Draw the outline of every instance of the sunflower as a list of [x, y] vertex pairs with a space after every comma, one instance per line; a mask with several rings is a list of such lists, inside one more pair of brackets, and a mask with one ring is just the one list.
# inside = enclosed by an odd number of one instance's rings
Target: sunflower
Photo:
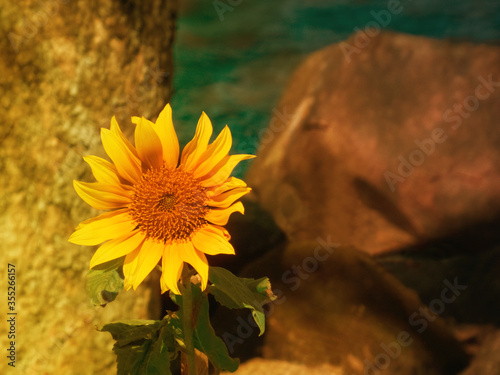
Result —
[[90, 183], [74, 181], [74, 187], [79, 196], [95, 209], [109, 211], [79, 224], [69, 241], [76, 244], [91, 246], [102, 244], [97, 250], [90, 261], [90, 268], [123, 256], [124, 290], [137, 287], [161, 260], [162, 270], [160, 281], [162, 293], [168, 290], [180, 295], [178, 283], [185, 263], [191, 265], [200, 276], [202, 290], [207, 287], [209, 266], [205, 255], [234, 254], [228, 231], [224, 227], [233, 212], [244, 213], [244, 207], [238, 199], [250, 191], [245, 182], [230, 175], [235, 166], [242, 160], [253, 158], [253, 154], [228, 155], [232, 142], [231, 132], [226, 125], [213, 143], [208, 144], [213, 130], [209, 117], [203, 112], [198, 122], [194, 138], [185, 146], [179, 158], [179, 144], [173, 124], [171, 107], [168, 103], [154, 123], [144, 118], [132, 117], [132, 121], [135, 125], [135, 147], [127, 140], [113, 116], [110, 129], [101, 129], [101, 137], [104, 148], [112, 163], [96, 156], [85, 156], [84, 160], [89, 164], [97, 182]]

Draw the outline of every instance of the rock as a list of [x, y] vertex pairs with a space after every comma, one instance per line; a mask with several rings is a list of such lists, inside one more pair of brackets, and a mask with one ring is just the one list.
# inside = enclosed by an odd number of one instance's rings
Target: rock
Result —
[[500, 246], [489, 248], [482, 248], [481, 251], [471, 252], [477, 246], [465, 246], [456, 242], [449, 241], [445, 243], [435, 243], [423, 249], [401, 253], [386, 254], [376, 258], [377, 262], [392, 274], [406, 286], [416, 291], [424, 303], [428, 305], [440, 294], [444, 280], [461, 285], [465, 288], [458, 298], [446, 306], [441, 316], [451, 319], [459, 324], [487, 324], [500, 325], [497, 297], [500, 292], [500, 276], [498, 271], [500, 267]]
[[475, 357], [472, 361], [470, 366], [464, 371], [459, 374], [461, 375], [474, 375], [478, 374], [485, 375], [496, 375], [500, 374], [500, 360], [498, 354], [500, 347], [500, 332], [497, 330], [491, 332], [483, 341]]
[[261, 208], [255, 201], [247, 199], [244, 196], [242, 200], [245, 208], [245, 215], [233, 214], [226, 227], [231, 235], [231, 242], [235, 248], [236, 256], [220, 254], [210, 259], [210, 264], [214, 266], [220, 266], [229, 269], [232, 273], [237, 273], [245, 266], [286, 240], [284, 234], [275, 223], [270, 214]]
[[[291, 244], [284, 249], [277, 249], [245, 269], [242, 276], [251, 277], [269, 276], [277, 299], [267, 307], [266, 333], [261, 351], [265, 359], [287, 361], [309, 366], [332, 365], [350, 375], [365, 374], [455, 374], [466, 366], [468, 359], [464, 350], [444, 321], [436, 314], [425, 308], [416, 293], [405, 287], [396, 279], [377, 265], [373, 259], [355, 248], [336, 246], [327, 237], [316, 242], [306, 242]], [[238, 347], [254, 340], [258, 332], [247, 323], [246, 315], [241, 315], [236, 328], [227, 329], [224, 337], [231, 353], [237, 353]], [[446, 283], [442, 283], [441, 291], [449, 287]]]
[[[94, 249], [71, 244], [66, 241], [78, 223], [98, 214], [77, 196], [71, 183], [75, 179], [92, 181], [90, 169], [82, 159], [83, 155], [94, 154], [104, 156], [99, 133], [99, 127], [107, 127], [114, 114], [130, 136], [133, 128], [128, 117], [141, 114], [153, 120], [171, 96], [172, 48], [175, 25], [176, 1], [129, 1], [105, 0], [98, 3], [83, 1], [28, 1], [9, 2], [2, 5], [1, 39], [0, 84], [3, 93], [0, 102], [0, 113], [3, 125], [0, 130], [0, 178], [1, 264], [6, 267], [8, 262], [14, 264], [17, 270], [16, 309], [18, 313], [16, 344], [16, 371], [20, 374], [116, 374], [116, 365], [111, 334], [96, 332], [96, 326], [117, 320], [159, 318], [160, 312], [158, 279], [136, 291], [124, 293], [104, 309], [91, 307], [86, 289], [86, 278], [89, 262]], [[0, 362], [0, 373], [8, 373], [6, 359]], [[7, 324], [0, 324], [0, 336], [5, 339]]]
[[[497, 125], [500, 114], [500, 47], [450, 42], [388, 32], [382, 32], [362, 48], [356, 47], [361, 35], [356, 34], [346, 41], [313, 53], [294, 73], [278, 107], [294, 116], [273, 116], [268, 130], [271, 135], [262, 145], [248, 175], [247, 182], [254, 190], [254, 198], [271, 214], [290, 240], [312, 240], [330, 235], [334, 241], [356, 247], [372, 255], [452, 235], [478, 223], [491, 221], [500, 217], [500, 136]], [[358, 48], [357, 52], [349, 54], [349, 46]]]

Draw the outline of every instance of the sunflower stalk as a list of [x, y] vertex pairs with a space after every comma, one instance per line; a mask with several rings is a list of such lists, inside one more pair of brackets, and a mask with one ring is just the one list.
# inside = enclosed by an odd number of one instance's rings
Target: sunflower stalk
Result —
[[184, 339], [184, 343], [186, 348], [187, 366], [187, 375], [196, 375], [196, 358], [193, 340], [194, 328], [193, 303], [193, 298], [191, 278], [191, 272], [186, 264], [183, 270], [182, 277], [182, 305], [183, 309], [182, 322]]

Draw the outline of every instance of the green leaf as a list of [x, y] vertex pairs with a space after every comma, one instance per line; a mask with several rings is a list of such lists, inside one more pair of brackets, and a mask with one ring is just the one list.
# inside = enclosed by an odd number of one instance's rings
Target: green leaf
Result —
[[182, 325], [180, 317], [178, 316], [178, 312], [173, 313], [169, 311], [168, 310], [169, 316], [164, 318], [167, 322], [169, 329], [172, 333], [173, 334], [174, 340], [178, 341], [179, 345], [179, 346], [184, 347], [184, 339], [182, 329]]
[[[196, 325], [193, 334], [193, 341], [195, 348], [204, 353], [215, 367], [221, 370], [232, 372], [236, 371], [239, 366], [239, 360], [229, 356], [227, 348], [224, 342], [215, 333], [211, 325], [209, 317], [209, 305], [208, 296], [202, 292], [198, 285], [192, 285], [193, 301], [195, 312]], [[182, 295], [174, 295], [174, 302], [180, 306], [178, 315], [182, 316], [183, 312], [182, 305]], [[176, 324], [182, 324], [180, 318]]]
[[198, 314], [197, 324], [194, 333], [195, 339], [194, 344], [197, 349], [206, 354], [209, 359], [214, 365], [222, 370], [233, 372], [237, 370], [239, 366], [239, 360], [229, 356], [227, 348], [225, 344], [215, 333], [210, 323], [209, 316], [209, 306], [208, 297], [204, 294]]
[[263, 334], [265, 330], [265, 314], [262, 306], [271, 301], [274, 297], [270, 291], [270, 283], [268, 278], [255, 279], [241, 278], [222, 268], [216, 267], [210, 267], [209, 275], [209, 279], [212, 284], [208, 288], [209, 291], [221, 305], [234, 309], [248, 308], [252, 311], [252, 315], [260, 330], [259, 336]]
[[153, 333], [159, 330], [162, 324], [162, 321], [150, 320], [130, 320], [128, 321], [119, 321], [107, 324], [106, 324], [97, 330], [109, 332], [121, 347], [135, 341], [143, 339], [150, 338]]
[[116, 344], [113, 346], [113, 350], [117, 356], [117, 375], [145, 375], [141, 371], [141, 366], [144, 361], [149, 349], [151, 345], [151, 340], [143, 340], [136, 344], [132, 344], [122, 347]]
[[175, 356], [175, 346], [173, 337], [167, 326], [163, 326], [160, 330], [158, 339], [152, 345], [151, 350], [146, 359], [144, 366], [146, 370], [145, 374], [171, 375], [170, 366], [170, 353], [174, 352]]
[[175, 344], [174, 334], [170, 329], [168, 322], [168, 315], [164, 320], [160, 321], [144, 320], [140, 320], [117, 322], [105, 325], [99, 330], [110, 332], [116, 341], [113, 349], [117, 356], [117, 375], [171, 375], [170, 364], [170, 359], [176, 357], [178, 349]]
[[99, 265], [89, 270], [87, 278], [87, 289], [90, 296], [91, 304], [98, 306], [104, 306], [115, 299], [121, 289], [122, 290], [124, 285], [121, 267], [124, 261], [124, 257], [122, 257]]

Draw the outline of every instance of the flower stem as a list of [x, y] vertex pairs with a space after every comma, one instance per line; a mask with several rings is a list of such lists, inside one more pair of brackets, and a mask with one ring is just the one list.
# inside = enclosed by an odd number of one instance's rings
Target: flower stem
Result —
[[196, 375], [196, 362], [195, 351], [193, 341], [193, 302], [192, 287], [189, 270], [186, 266], [183, 271], [182, 278], [183, 289], [182, 290], [182, 305], [183, 311], [182, 322], [184, 337], [184, 343], [186, 348], [187, 364], [187, 375]]

